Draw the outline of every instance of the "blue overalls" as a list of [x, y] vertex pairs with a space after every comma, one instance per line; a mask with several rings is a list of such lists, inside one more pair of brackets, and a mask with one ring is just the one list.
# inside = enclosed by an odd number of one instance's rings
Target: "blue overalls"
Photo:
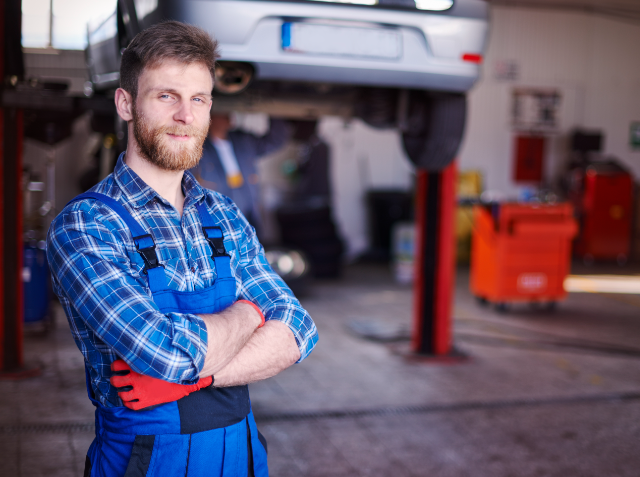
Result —
[[[258, 432], [251, 408], [247, 385], [222, 388], [211, 387], [199, 390], [177, 401], [158, 406], [150, 410], [134, 411], [124, 407], [107, 408], [95, 399], [88, 369], [86, 368], [88, 395], [96, 408], [95, 417], [96, 436], [88, 451], [85, 476], [100, 477], [174, 476], [187, 477], [212, 476], [268, 476], [266, 443]], [[169, 289], [163, 266], [158, 261], [152, 235], [147, 233], [133, 218], [119, 202], [106, 195], [89, 192], [76, 197], [71, 202], [89, 198], [102, 202], [119, 215], [130, 228], [138, 252], [143, 258], [153, 300], [163, 313], [174, 312], [200, 314], [220, 312], [235, 302], [235, 279], [231, 273], [230, 258], [224, 249], [222, 228], [216, 226], [204, 205], [196, 204], [204, 234], [211, 247], [216, 279], [211, 287], [199, 291], [185, 292]]]

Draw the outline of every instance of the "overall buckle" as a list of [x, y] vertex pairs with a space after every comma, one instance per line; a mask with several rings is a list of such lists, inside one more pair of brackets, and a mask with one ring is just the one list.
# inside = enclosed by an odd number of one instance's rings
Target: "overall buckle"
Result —
[[[139, 253], [143, 260], [145, 264], [143, 271], [146, 275], [148, 270], [160, 267], [165, 268], [159, 261], [156, 251], [156, 246], [151, 235], [150, 234], [146, 234], [141, 236], [133, 237], [137, 252]], [[138, 244], [138, 240], [143, 239], [147, 237], [151, 239], [153, 243], [151, 247], [140, 248]]]
[[[209, 237], [205, 227], [203, 225], [202, 229], [205, 237], [209, 244], [212, 251], [212, 259], [216, 257], [227, 256], [226, 250], [223, 243], [224, 239], [224, 236], [218, 237]], [[213, 228], [221, 230], [220, 227], [207, 227], [211, 229]]]

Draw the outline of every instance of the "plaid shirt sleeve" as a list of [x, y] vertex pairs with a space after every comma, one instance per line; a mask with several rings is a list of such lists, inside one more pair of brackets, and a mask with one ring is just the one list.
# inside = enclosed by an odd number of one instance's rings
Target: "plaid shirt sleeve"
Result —
[[299, 363], [310, 354], [318, 341], [318, 333], [314, 321], [279, 275], [274, 272], [266, 259], [262, 245], [258, 241], [255, 231], [240, 212], [232, 200], [219, 194], [219, 199], [225, 202], [227, 213], [227, 218], [233, 226], [234, 241], [238, 243], [239, 251], [238, 268], [236, 272], [236, 280], [239, 285], [239, 299], [245, 299], [255, 304], [261, 309], [266, 321], [273, 320], [280, 321], [289, 326], [297, 342], [300, 352]]
[[123, 237], [111, 221], [97, 217], [95, 206], [77, 203], [67, 209], [54, 220], [48, 234], [47, 253], [56, 289], [80, 316], [85, 324], [106, 346], [138, 372], [171, 382], [193, 382], [197, 379], [207, 351], [207, 330], [202, 320], [197, 315], [174, 313], [162, 314], [146, 290], [133, 274]]
[[261, 246], [260, 250], [242, 270], [242, 284], [240, 293], [243, 298], [258, 305], [267, 320], [276, 320], [287, 324], [294, 335], [300, 351], [300, 357], [299, 362], [306, 358], [317, 344], [318, 336], [315, 324], [307, 312], [301, 305], [284, 282], [271, 268], [266, 259]]

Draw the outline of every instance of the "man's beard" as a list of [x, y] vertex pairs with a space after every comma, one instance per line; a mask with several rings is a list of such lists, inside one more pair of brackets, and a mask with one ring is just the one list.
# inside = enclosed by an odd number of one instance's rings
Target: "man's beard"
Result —
[[[133, 111], [134, 135], [140, 154], [149, 162], [166, 171], [182, 171], [190, 169], [197, 165], [202, 155], [204, 141], [207, 137], [209, 125], [207, 122], [201, 129], [192, 125], [186, 126], [168, 126], [154, 127], [142, 113], [138, 113], [134, 106]], [[175, 141], [172, 148], [168, 144], [168, 134], [192, 136], [192, 140], [182, 143]]]

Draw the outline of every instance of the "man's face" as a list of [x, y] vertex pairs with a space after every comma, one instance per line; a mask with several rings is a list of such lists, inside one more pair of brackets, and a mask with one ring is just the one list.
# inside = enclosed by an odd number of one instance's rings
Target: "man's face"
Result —
[[203, 64], [197, 63], [186, 65], [173, 61], [167, 61], [156, 67], [145, 69], [140, 76], [138, 86], [138, 95], [133, 108], [133, 130], [140, 154], [151, 163], [164, 170], [173, 171], [183, 171], [196, 166], [202, 155], [202, 147], [209, 128], [209, 112], [211, 105], [212, 80], [210, 72]]

